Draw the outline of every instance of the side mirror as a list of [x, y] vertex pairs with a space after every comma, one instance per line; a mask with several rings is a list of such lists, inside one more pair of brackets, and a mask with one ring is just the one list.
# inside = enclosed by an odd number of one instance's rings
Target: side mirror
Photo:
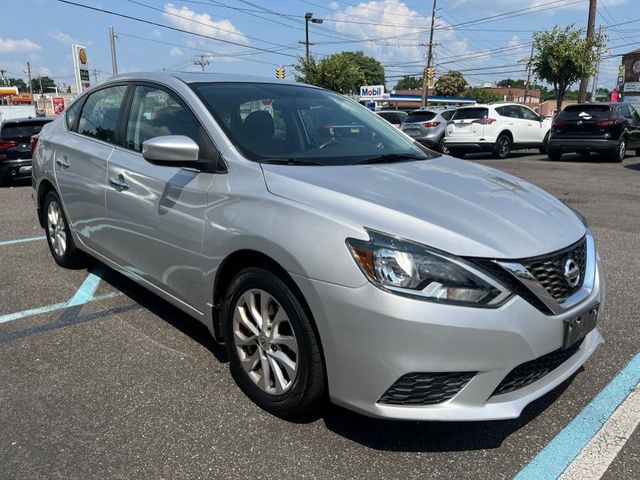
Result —
[[187, 136], [179, 135], [168, 135], [166, 136], [155, 137], [145, 141], [142, 145], [142, 155], [145, 160], [154, 163], [160, 163], [173, 164], [198, 162], [199, 148], [196, 142]]

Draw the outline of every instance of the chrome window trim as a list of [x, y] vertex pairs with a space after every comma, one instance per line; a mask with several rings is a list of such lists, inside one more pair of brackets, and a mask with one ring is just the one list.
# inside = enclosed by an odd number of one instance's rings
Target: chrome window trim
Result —
[[557, 315], [565, 312], [573, 308], [585, 300], [592, 292], [595, 284], [596, 264], [596, 255], [594, 239], [591, 231], [587, 227], [585, 236], [586, 242], [586, 263], [583, 282], [581, 288], [561, 303], [555, 300], [553, 297], [521, 263], [494, 260], [495, 263], [503, 268], [518, 280], [541, 301], [547, 306], [552, 313]]

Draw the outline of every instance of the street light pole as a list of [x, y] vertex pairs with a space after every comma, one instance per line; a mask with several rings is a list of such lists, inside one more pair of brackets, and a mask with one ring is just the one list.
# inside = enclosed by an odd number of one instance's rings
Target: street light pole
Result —
[[306, 54], [305, 56], [307, 64], [310, 60], [310, 53], [309, 48], [310, 44], [309, 39], [309, 21], [313, 22], [311, 23], [321, 24], [323, 23], [323, 19], [313, 18], [313, 12], [306, 12], [304, 17], [305, 19], [305, 42], [304, 40], [305, 48], [305, 52]]
[[113, 26], [110, 26], [109, 29], [110, 45], [111, 49], [112, 69], [113, 75], [117, 75], [118, 73], [117, 61], [115, 41], [116, 35]]

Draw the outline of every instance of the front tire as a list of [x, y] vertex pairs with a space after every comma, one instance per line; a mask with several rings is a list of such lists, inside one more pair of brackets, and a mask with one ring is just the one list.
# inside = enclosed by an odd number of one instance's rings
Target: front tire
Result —
[[230, 371], [237, 385], [252, 401], [265, 410], [280, 417], [298, 417], [310, 413], [320, 402], [324, 396], [325, 378], [319, 341], [310, 319], [300, 301], [289, 286], [274, 274], [261, 268], [248, 268], [240, 272], [232, 281], [225, 296], [222, 310], [225, 342], [230, 362]]
[[495, 145], [493, 154], [494, 158], [505, 159], [509, 157], [511, 150], [512, 146], [512, 142], [510, 137], [505, 134], [501, 134], [498, 138]]
[[43, 215], [45, 215], [45, 229], [48, 246], [54, 259], [59, 266], [66, 268], [78, 268], [83, 266], [86, 262], [86, 257], [75, 245], [59, 196], [53, 190], [46, 195], [43, 207]]

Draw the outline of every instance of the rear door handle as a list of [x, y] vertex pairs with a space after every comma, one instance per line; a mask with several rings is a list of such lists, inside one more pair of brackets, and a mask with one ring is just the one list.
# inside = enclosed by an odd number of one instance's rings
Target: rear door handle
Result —
[[129, 188], [128, 184], [125, 180], [122, 174], [118, 174], [120, 175], [110, 177], [109, 181], [112, 185], [116, 187], [117, 190], [124, 190]]
[[65, 169], [70, 167], [70, 164], [65, 160], [67, 159], [62, 160], [64, 159], [57, 158], [56, 160], [56, 164], [62, 168], [64, 168]]

